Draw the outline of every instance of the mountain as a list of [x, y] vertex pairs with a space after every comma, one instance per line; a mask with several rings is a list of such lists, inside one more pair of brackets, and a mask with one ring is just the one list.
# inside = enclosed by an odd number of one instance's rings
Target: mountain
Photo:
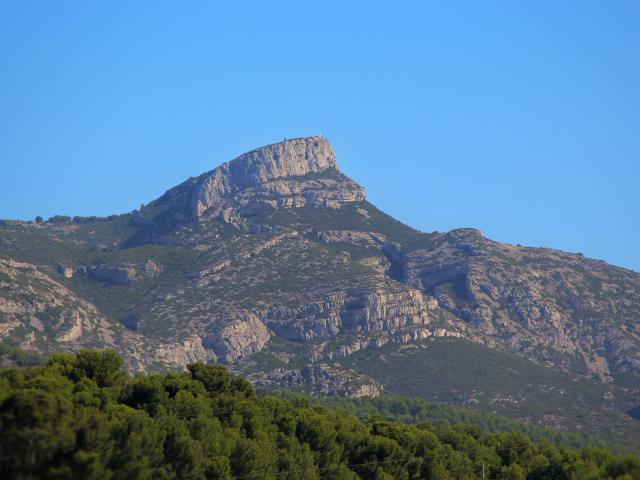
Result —
[[548, 249], [515, 246], [492, 241], [473, 228], [425, 234], [402, 224], [367, 202], [364, 189], [341, 172], [329, 141], [321, 136], [288, 140], [259, 148], [177, 186], [139, 210], [106, 218], [57, 216], [40, 223], [4, 220], [0, 226], [0, 336], [15, 345], [42, 353], [86, 347], [118, 349], [131, 371], [177, 370], [194, 361], [226, 363], [260, 387], [301, 389], [312, 393], [351, 396], [378, 394], [381, 390], [473, 406], [544, 424], [640, 441], [637, 421], [632, 418], [640, 402], [640, 274], [575, 254]]

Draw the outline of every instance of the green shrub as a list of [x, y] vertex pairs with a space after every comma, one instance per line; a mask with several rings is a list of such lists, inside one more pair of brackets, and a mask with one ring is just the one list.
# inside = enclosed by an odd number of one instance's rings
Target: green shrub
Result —
[[535, 443], [520, 431], [492, 434], [473, 426], [437, 427], [426, 424], [415, 426], [381, 420], [361, 421], [351, 415], [311, 406], [308, 401], [256, 396], [246, 380], [230, 375], [223, 367], [192, 363], [187, 372], [130, 377], [122, 370], [122, 361], [114, 352], [83, 350], [76, 355], [60, 354], [52, 356], [45, 366], [0, 369], [0, 479], [26, 478], [141, 479], [147, 478], [222, 479], [240, 478], [273, 479], [437, 479], [476, 479], [484, 472], [485, 478], [506, 479], [640, 478], [640, 459], [634, 455], [620, 456], [599, 448], [577, 450], [545, 442]]

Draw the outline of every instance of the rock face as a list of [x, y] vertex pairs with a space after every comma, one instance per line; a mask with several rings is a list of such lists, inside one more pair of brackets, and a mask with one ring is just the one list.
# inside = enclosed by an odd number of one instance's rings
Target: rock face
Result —
[[[309, 174], [321, 172], [331, 169], [337, 170], [336, 158], [328, 141], [322, 137], [311, 137], [290, 140], [260, 148], [244, 154], [234, 160], [223, 165], [208, 173], [201, 176], [192, 194], [192, 215], [199, 217], [210, 208], [219, 206], [226, 200], [244, 190], [262, 187], [255, 192], [237, 199], [240, 204], [251, 204], [255, 194], [264, 195], [275, 193], [286, 198], [294, 205], [298, 202], [328, 202], [327, 198], [318, 200], [310, 183], [285, 181], [291, 177], [303, 177]], [[340, 201], [336, 196], [333, 201]]]
[[408, 331], [413, 329], [427, 326], [430, 321], [429, 310], [435, 309], [433, 300], [428, 301], [420, 291], [401, 287], [393, 290], [382, 283], [369, 288], [334, 291], [328, 292], [305, 304], [289, 306], [282, 305], [257, 312], [270, 328], [282, 337], [296, 341], [308, 341], [319, 338], [335, 336], [344, 331], [356, 333], [367, 332], [385, 332], [391, 334], [404, 329]]
[[95, 268], [91, 270], [91, 275], [96, 279], [117, 284], [128, 284], [136, 279], [136, 271], [134, 267], [129, 265], [125, 266], [111, 266], [104, 264], [98, 264]]
[[308, 137], [289, 140], [259, 148], [244, 154], [207, 173], [191, 179], [168, 191], [159, 199], [149, 205], [146, 210], [152, 216], [141, 222], [162, 231], [168, 222], [171, 226], [205, 218], [218, 217], [229, 223], [237, 223], [239, 218], [271, 210], [307, 207], [337, 208], [346, 203], [361, 201], [365, 199], [364, 189], [342, 174], [337, 165], [335, 155], [329, 141], [323, 137]]
[[303, 390], [315, 395], [334, 395], [355, 398], [366, 396], [373, 397], [379, 396], [383, 389], [381, 385], [366, 376], [356, 374], [352, 371], [323, 364], [319, 364], [298, 369], [278, 369], [268, 374], [254, 374], [248, 378], [257, 386], [272, 389]]
[[212, 334], [204, 339], [203, 344], [205, 348], [209, 348], [214, 351], [218, 358], [222, 359], [227, 362], [231, 362], [248, 355], [259, 352], [269, 340], [270, 336], [269, 330], [265, 326], [254, 314], [246, 314], [226, 322]]
[[80, 298], [63, 285], [51, 279], [43, 269], [35, 265], [0, 258], [0, 339], [16, 339], [22, 348], [39, 350], [48, 344], [53, 344], [65, 349], [75, 349], [85, 346], [101, 346], [113, 344], [113, 332], [104, 324], [104, 319], [94, 305]]
[[549, 249], [517, 247], [488, 240], [476, 229], [460, 229], [441, 236], [431, 249], [420, 249], [403, 256], [404, 282], [431, 294], [438, 300], [439, 305], [505, 346], [543, 362], [568, 368], [577, 359], [582, 362], [587, 370], [605, 381], [611, 381], [614, 371], [640, 373], [640, 337], [638, 333], [640, 297], [640, 281], [637, 273], [576, 255]]
[[[90, 276], [96, 279], [116, 284], [127, 284], [147, 278], [153, 278], [157, 276], [162, 272], [162, 268], [158, 264], [151, 260], [147, 260], [144, 264], [109, 265], [102, 263], [92, 266], [88, 268], [84, 267], [83, 271], [88, 272]], [[82, 267], [79, 267], [75, 270], [81, 270]]]

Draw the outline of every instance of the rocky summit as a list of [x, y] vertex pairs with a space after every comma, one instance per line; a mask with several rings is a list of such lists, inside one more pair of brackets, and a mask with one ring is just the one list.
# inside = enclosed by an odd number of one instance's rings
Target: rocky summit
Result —
[[579, 255], [549, 249], [515, 246], [492, 241], [473, 228], [425, 234], [400, 223], [367, 202], [364, 189], [341, 172], [330, 143], [324, 136], [293, 139], [255, 149], [175, 187], [139, 210], [106, 218], [57, 216], [41, 223], [4, 220], [0, 226], [0, 338], [23, 348], [46, 353], [85, 347], [113, 347], [123, 355], [131, 372], [179, 369], [196, 360], [228, 364], [261, 387], [299, 389], [314, 393], [350, 396], [375, 395], [383, 390], [469, 405], [541, 423], [592, 431], [594, 422], [621, 437], [639, 429], [633, 417], [640, 401], [640, 274]]
[[237, 225], [244, 217], [275, 209], [308, 207], [327, 208], [339, 208], [345, 203], [365, 200], [364, 189], [343, 175], [338, 168], [335, 155], [329, 141], [322, 137], [310, 137], [290, 140], [253, 150], [211, 171], [189, 180], [165, 193], [162, 197], [150, 204], [147, 210], [157, 211], [150, 220], [149, 225], [153, 233], [165, 232], [177, 225], [206, 218], [221, 219], [226, 223]]

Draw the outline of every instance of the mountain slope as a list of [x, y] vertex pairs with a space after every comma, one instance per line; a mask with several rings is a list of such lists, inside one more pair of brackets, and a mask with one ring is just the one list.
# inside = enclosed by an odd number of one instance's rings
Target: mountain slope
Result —
[[[132, 370], [176, 369], [196, 360], [228, 363], [260, 385], [346, 395], [374, 394], [393, 382], [375, 376], [383, 345], [412, 345], [428, 338], [460, 338], [486, 349], [516, 353], [532, 368], [552, 367], [565, 373], [567, 382], [586, 381], [615, 399], [579, 408], [623, 412], [640, 404], [640, 275], [577, 255], [552, 250], [521, 247], [493, 242], [472, 228], [426, 234], [401, 224], [366, 201], [364, 189], [341, 172], [328, 140], [311, 136], [262, 147], [173, 188], [141, 210], [104, 219], [56, 217], [44, 223], [5, 221], [0, 227], [0, 254], [4, 270], [0, 274], [0, 335], [18, 345], [45, 353], [84, 346], [116, 346]], [[366, 350], [370, 368], [360, 368], [341, 361]], [[559, 424], [569, 427], [569, 410]]]

